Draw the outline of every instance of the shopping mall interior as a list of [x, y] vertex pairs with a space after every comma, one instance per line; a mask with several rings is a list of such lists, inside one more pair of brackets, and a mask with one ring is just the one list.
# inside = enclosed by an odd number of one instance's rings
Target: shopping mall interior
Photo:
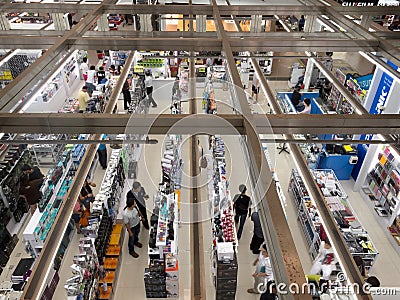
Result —
[[0, 2], [0, 295], [0, 300], [186, 299], [207, 300], [400, 299], [400, 134], [400, 2], [396, 0], [102, 0], [14, 0]]

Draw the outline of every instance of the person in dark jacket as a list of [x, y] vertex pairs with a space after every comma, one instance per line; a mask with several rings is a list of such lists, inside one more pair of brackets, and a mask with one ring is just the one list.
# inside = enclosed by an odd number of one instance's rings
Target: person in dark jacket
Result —
[[130, 86], [128, 79], [127, 78], [123, 86], [122, 90], [124, 102], [124, 110], [128, 110], [128, 109], [130, 105], [131, 101]]
[[127, 193], [127, 199], [133, 198], [137, 200], [136, 202], [140, 212], [143, 217], [142, 218], [142, 222], [145, 229], [149, 230], [149, 224], [147, 214], [146, 205], [145, 201], [148, 200], [149, 196], [147, 195], [145, 190], [138, 181], [135, 181], [132, 186], [132, 190]]
[[294, 107], [296, 108], [300, 103], [302, 96], [302, 94], [300, 92], [301, 87], [300, 86], [296, 86], [292, 94], [291, 101]]
[[242, 183], [239, 187], [240, 194], [235, 195], [233, 202], [233, 206], [235, 213], [235, 224], [239, 223], [239, 226], [237, 234], [237, 239], [240, 240], [243, 230], [245, 222], [247, 217], [247, 213], [248, 213], [250, 218], [251, 213], [251, 209], [250, 204], [251, 201], [249, 196], [246, 195], [247, 187], [243, 184]]
[[32, 167], [26, 164], [22, 166], [23, 174], [20, 179], [20, 188], [19, 186], [20, 195], [24, 197], [30, 206], [31, 214], [34, 213], [40, 200], [42, 196], [40, 192], [40, 188], [44, 180], [44, 176], [38, 167]]
[[253, 235], [250, 246], [250, 250], [252, 250], [253, 254], [259, 254], [260, 252], [260, 247], [264, 242], [264, 238], [262, 229], [259, 217], [258, 212], [253, 212], [251, 215], [251, 219], [253, 222], [254, 227], [253, 234]]

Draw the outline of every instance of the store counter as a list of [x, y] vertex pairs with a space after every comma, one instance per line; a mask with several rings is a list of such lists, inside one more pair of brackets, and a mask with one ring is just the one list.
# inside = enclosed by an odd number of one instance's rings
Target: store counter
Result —
[[339, 180], [346, 180], [350, 179], [351, 174], [355, 165], [357, 162], [357, 155], [350, 155], [330, 154], [325, 155], [321, 155], [319, 160], [318, 169], [330, 169], [334, 170], [335, 174]]

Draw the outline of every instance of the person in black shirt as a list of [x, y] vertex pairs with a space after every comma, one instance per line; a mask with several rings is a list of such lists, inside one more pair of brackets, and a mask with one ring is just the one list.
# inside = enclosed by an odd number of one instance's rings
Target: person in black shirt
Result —
[[32, 167], [26, 164], [21, 167], [23, 173], [20, 179], [19, 184], [19, 191], [21, 196], [25, 197], [26, 201], [30, 206], [31, 214], [33, 215], [42, 196], [40, 190], [40, 188], [44, 180], [44, 176], [38, 167]]
[[136, 202], [140, 212], [143, 217], [142, 218], [142, 222], [145, 229], [149, 230], [149, 224], [147, 214], [146, 205], [145, 200], [149, 199], [149, 196], [146, 194], [145, 189], [141, 186], [140, 182], [135, 181], [132, 186], [132, 190], [127, 193], [127, 199], [132, 198], [136, 199], [137, 201]]
[[235, 213], [235, 222], [236, 224], [240, 221], [238, 230], [237, 235], [237, 239], [240, 240], [243, 230], [245, 222], [247, 217], [247, 213], [251, 215], [250, 201], [250, 197], [246, 195], [246, 191], [247, 189], [245, 185], [241, 184], [239, 187], [240, 194], [235, 195], [233, 202], [233, 206]]
[[125, 80], [122, 90], [124, 102], [124, 110], [128, 110], [129, 107], [131, 102], [131, 94], [129, 88], [130, 90], [130, 85], [128, 79]]
[[266, 286], [266, 291], [260, 296], [260, 300], [278, 300], [279, 298], [277, 294], [277, 289], [276, 285], [274, 281], [269, 281]]
[[262, 229], [259, 217], [258, 212], [253, 212], [251, 215], [251, 219], [253, 222], [254, 227], [252, 240], [250, 246], [250, 250], [252, 250], [253, 254], [259, 254], [260, 252], [260, 247], [263, 243], [264, 242], [264, 238]]
[[294, 107], [296, 108], [299, 104], [301, 100], [302, 94], [300, 92], [300, 86], [296, 86], [292, 94], [291, 101]]
[[98, 84], [101, 84], [104, 78], [105, 78], [105, 74], [104, 67], [102, 66], [100, 66], [99, 69], [96, 74], [98, 80]]

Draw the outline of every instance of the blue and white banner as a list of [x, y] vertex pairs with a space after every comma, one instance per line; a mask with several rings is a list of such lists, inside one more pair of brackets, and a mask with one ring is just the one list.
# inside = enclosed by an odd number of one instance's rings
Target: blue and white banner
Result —
[[387, 74], [383, 73], [377, 90], [372, 104], [370, 110], [370, 114], [381, 114], [385, 106], [386, 102], [387, 101], [389, 92], [393, 83], [393, 78]]

